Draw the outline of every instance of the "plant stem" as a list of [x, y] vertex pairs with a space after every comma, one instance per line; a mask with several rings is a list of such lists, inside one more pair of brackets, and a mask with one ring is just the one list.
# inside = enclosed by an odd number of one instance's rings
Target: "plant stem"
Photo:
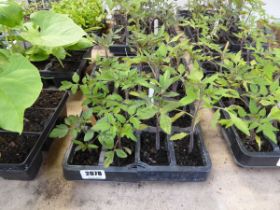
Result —
[[200, 100], [199, 99], [198, 105], [195, 109], [195, 113], [194, 113], [191, 126], [190, 141], [188, 150], [188, 154], [189, 154], [193, 151], [194, 145], [194, 134], [196, 126], [196, 124], [198, 113], [199, 112], [202, 101]]
[[159, 116], [157, 113], [156, 120], [156, 150], [159, 151], [160, 149], [160, 129], [159, 120]]

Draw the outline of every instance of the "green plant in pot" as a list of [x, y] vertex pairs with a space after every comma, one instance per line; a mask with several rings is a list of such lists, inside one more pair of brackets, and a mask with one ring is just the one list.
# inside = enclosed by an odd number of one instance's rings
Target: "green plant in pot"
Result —
[[[23, 16], [23, 10], [16, 2], [12, 1], [3, 1], [2, 6], [3, 14], [2, 19], [5, 24], [8, 20], [8, 24], [2, 26], [1, 31], [3, 32], [4, 40], [2, 40], [1, 45], [13, 52], [21, 53], [27, 56], [32, 61], [43, 61], [48, 59], [50, 55], [55, 56], [57, 59], [62, 60], [66, 57], [67, 51], [84, 49], [92, 46], [92, 41], [83, 30], [65, 15], [54, 13], [50, 11], [38, 11], [30, 15], [30, 19], [25, 23]], [[15, 14], [12, 17], [11, 14]]]
[[74, 1], [68, 0], [61, 0], [63, 1], [53, 2], [51, 5], [52, 9], [55, 13], [66, 14], [78, 25], [88, 32], [97, 30], [102, 29], [106, 26], [105, 24], [106, 14], [104, 9], [103, 8], [102, 1], [100, 0], [78, 0]]
[[[278, 144], [277, 135], [279, 131], [278, 124], [280, 119], [279, 96], [279, 82], [277, 78], [277, 73], [279, 68], [275, 61], [276, 57], [266, 56], [264, 57], [256, 55], [256, 60], [251, 61], [249, 65], [241, 58], [241, 52], [236, 55], [229, 55], [224, 61], [224, 65], [229, 71], [224, 74], [221, 84], [228, 88], [235, 90], [238, 94], [236, 98], [232, 99], [224, 99], [225, 106], [222, 110], [228, 114], [228, 118], [224, 118], [219, 121], [223, 126], [228, 127], [234, 126], [242, 133], [239, 133], [240, 136], [245, 135], [243, 141], [249, 150], [256, 151], [264, 151], [268, 149], [267, 140], [274, 144]], [[219, 109], [217, 112], [217, 116], [219, 116]]]
[[[115, 63], [113, 76], [108, 74], [109, 69], [106, 69], [106, 58], [99, 61], [100, 68], [93, 72], [94, 76], [88, 76], [83, 79], [83, 84], [77, 84], [78, 79], [75, 75], [73, 83], [66, 83], [61, 87], [64, 89], [71, 89], [75, 92], [77, 88], [81, 89], [86, 97], [84, 101], [85, 110], [80, 116], [72, 117], [74, 116], [69, 117], [65, 120], [65, 124], [59, 125], [55, 128], [51, 134], [51, 137], [63, 137], [69, 133], [72, 137], [73, 143], [77, 145], [76, 150], [88, 151], [89, 152], [94, 149], [97, 150], [102, 147], [105, 152], [104, 167], [107, 167], [116, 161], [114, 164], [120, 164], [120, 159], [124, 159], [131, 155], [135, 149], [135, 142], [137, 139], [135, 135], [135, 131], [140, 128], [140, 121], [137, 117], [134, 110], [141, 105], [141, 103], [130, 101], [128, 98], [124, 99], [120, 94], [119, 88], [125, 91], [127, 89], [131, 88], [136, 85], [123, 78], [131, 79], [134, 70], [127, 69], [127, 71], [117, 68], [125, 65]], [[110, 83], [113, 83], [113, 90], [110, 89]], [[83, 139], [80, 138], [84, 135]], [[119, 75], [117, 73], [119, 69]]]
[[[0, 127], [3, 129], [19, 133], [23, 132], [24, 114], [26, 109], [33, 105], [40, 93], [42, 88], [42, 84], [40, 76], [37, 69], [21, 54], [12, 52], [10, 45], [8, 49], [0, 49], [0, 89], [1, 95], [0, 106], [2, 111], [0, 113]], [[13, 30], [21, 26], [23, 16], [23, 12], [20, 6], [16, 3], [12, 1], [0, 1], [0, 10], [1, 14], [0, 19], [0, 31], [4, 33], [5, 39], [5, 45], [9, 42], [9, 38], [7, 35]]]

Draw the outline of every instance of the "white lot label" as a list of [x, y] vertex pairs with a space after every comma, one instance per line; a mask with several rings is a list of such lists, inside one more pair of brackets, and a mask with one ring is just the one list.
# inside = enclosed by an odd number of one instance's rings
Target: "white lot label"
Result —
[[106, 179], [106, 175], [104, 170], [81, 170], [80, 172], [82, 179], [91, 179], [102, 180]]
[[276, 165], [276, 166], [280, 167], [280, 159], [279, 159]]

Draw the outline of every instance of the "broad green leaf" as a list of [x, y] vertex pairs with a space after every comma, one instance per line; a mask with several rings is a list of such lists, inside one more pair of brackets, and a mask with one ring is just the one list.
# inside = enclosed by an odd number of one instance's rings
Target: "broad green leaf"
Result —
[[239, 118], [234, 114], [230, 112], [227, 113], [229, 114], [233, 124], [241, 131], [248, 136], [250, 136], [249, 127], [248, 123], [245, 121]]
[[280, 121], [280, 109], [276, 106], [274, 106], [271, 110], [268, 116], [269, 119], [274, 120]]
[[86, 142], [87, 142], [91, 140], [92, 140], [92, 139], [94, 135], [94, 131], [93, 130], [89, 130], [85, 133], [84, 140]]
[[68, 133], [69, 129], [67, 125], [63, 124], [59, 125], [57, 125], [56, 128], [54, 128], [50, 134], [50, 137], [53, 138], [61, 138], [65, 137]]
[[167, 50], [167, 46], [165, 44], [161, 44], [157, 51], [156, 52], [157, 55], [163, 57], [165, 57], [166, 56], [168, 51]]
[[[20, 133], [23, 131], [24, 116], [24, 112], [27, 108], [31, 107], [38, 97], [40, 93], [42, 88], [42, 84], [41, 79], [39, 72], [26, 58], [19, 54], [11, 54], [9, 58], [0, 66], [0, 127], [6, 130], [12, 131]], [[1, 60], [4, 56], [0, 54]]]
[[254, 114], [258, 113], [259, 109], [257, 106], [256, 102], [252, 99], [250, 99], [249, 105], [249, 109], [252, 114]]
[[194, 89], [188, 88], [187, 91], [187, 96], [183, 97], [180, 101], [181, 105], [184, 106], [188, 105], [192, 103], [197, 99], [197, 94], [192, 90]]
[[165, 114], [161, 114], [160, 119], [160, 126], [163, 131], [168, 134], [172, 133], [171, 132], [172, 122], [171, 118], [167, 115]]
[[92, 40], [91, 40], [87, 38], [83, 38], [80, 40], [75, 44], [66, 48], [68, 50], [73, 50], [73, 51], [85, 49], [93, 46], [93, 44]]
[[74, 83], [78, 83], [80, 79], [79, 75], [75, 72], [72, 78], [72, 79]]
[[170, 140], [173, 141], [180, 140], [184, 138], [189, 134], [182, 132], [181, 133], [175, 134], [171, 136]]
[[37, 46], [43, 46], [52, 48], [66, 46], [70, 46], [75, 44], [79, 42], [86, 33], [67, 16], [68, 15], [59, 14], [49, 11], [39, 11], [34, 13], [29, 17], [31, 18], [30, 22], [26, 24], [26, 31], [21, 33], [22, 38]]
[[203, 76], [203, 72], [202, 70], [197, 62], [195, 62], [192, 71], [191, 69], [189, 76], [188, 74], [188, 79], [192, 80], [190, 81], [200, 82], [202, 79], [204, 75]]
[[121, 149], [116, 149], [115, 151], [117, 155], [119, 158], [124, 158], [122, 159], [127, 158], [127, 155], [125, 151]]
[[112, 128], [112, 130], [100, 133], [98, 136], [98, 139], [99, 141], [105, 149], [112, 149], [114, 146], [114, 142], [116, 134], [116, 133]]
[[107, 118], [105, 117], [97, 121], [95, 125], [93, 127], [94, 131], [105, 131], [110, 129], [110, 125], [107, 121]]
[[12, 0], [0, 0], [0, 25], [4, 25], [12, 28], [13, 27], [20, 25], [23, 21], [23, 10], [19, 4]]
[[138, 117], [143, 120], [146, 120], [151, 118], [154, 117], [157, 112], [157, 109], [154, 107], [145, 107], [147, 108], [139, 109], [138, 108], [137, 115]]
[[114, 151], [110, 151], [105, 153], [104, 167], [107, 168], [113, 163], [114, 157], [114, 153], [115, 155]]

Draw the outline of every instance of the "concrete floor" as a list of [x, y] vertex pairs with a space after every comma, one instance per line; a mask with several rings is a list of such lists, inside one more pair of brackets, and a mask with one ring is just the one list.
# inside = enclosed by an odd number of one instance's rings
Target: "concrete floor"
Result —
[[[135, 209], [140, 210], [169, 210], [174, 209], [178, 210], [183, 209], [202, 210], [206, 209], [213, 210], [280, 210], [280, 170], [274, 170], [270, 169], [262, 170], [253, 170], [243, 169], [236, 166], [225, 143], [218, 130], [212, 128], [210, 124], [211, 114], [208, 110], [202, 113], [203, 118], [202, 125], [206, 142], [213, 164], [212, 172], [206, 182], [198, 183], [129, 183], [84, 182], [86, 181], [73, 182], [65, 181], [62, 174], [62, 161], [65, 151], [69, 144], [69, 139], [59, 140], [55, 141], [45, 159], [42, 167], [37, 177], [34, 181], [27, 182], [23, 181], [12, 181], [0, 180], [0, 209], [6, 210], [15, 209], [38, 209], [55, 210], [59, 209], [75, 210], [79, 209], [100, 210], [131, 210]], [[80, 101], [78, 97], [71, 97], [68, 106], [68, 113], [72, 114], [80, 112]]]

